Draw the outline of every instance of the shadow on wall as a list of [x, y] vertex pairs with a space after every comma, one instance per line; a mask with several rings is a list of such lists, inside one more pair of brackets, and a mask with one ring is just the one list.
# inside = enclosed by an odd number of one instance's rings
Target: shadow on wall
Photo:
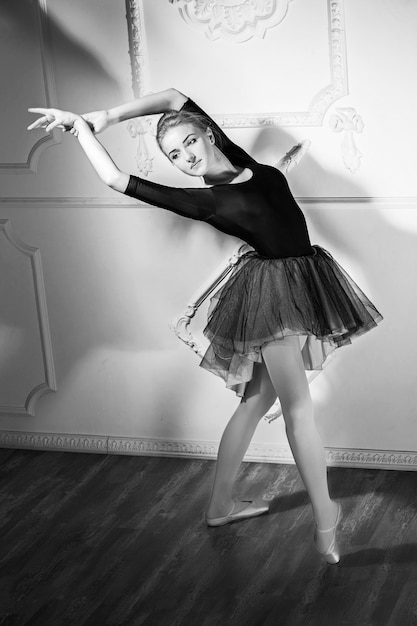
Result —
[[[159, 328], [151, 333], [149, 322], [149, 302], [154, 297], [150, 280], [139, 295], [134, 291], [132, 304], [126, 300], [126, 288], [111, 292], [111, 285], [117, 285], [117, 272], [125, 271], [126, 267], [120, 259], [126, 252], [125, 242], [128, 235], [130, 246], [135, 234], [140, 242], [142, 217], [140, 209], [134, 219], [130, 216], [123, 223], [119, 219], [112, 232], [111, 225], [114, 215], [105, 217], [92, 213], [83, 217], [84, 225], [82, 229], [74, 215], [63, 216], [57, 212], [48, 221], [48, 230], [54, 239], [49, 248], [51, 266], [55, 257], [61, 258], [60, 266], [56, 269], [51, 267], [47, 280], [48, 298], [61, 299], [60, 309], [65, 311], [65, 319], [57, 320], [55, 333], [67, 333], [65, 361], [60, 372], [60, 388], [65, 388], [65, 379], [69, 377], [86, 355], [106, 347], [133, 353], [156, 352], [161, 345], [158, 341]], [[337, 214], [330, 208], [326, 211], [308, 211], [308, 218], [316, 232], [362, 267], [371, 284], [375, 284], [388, 299], [387, 286], [377, 268], [377, 264], [367, 267], [362, 238], [359, 242], [352, 237], [352, 232], [363, 227], [376, 233], [374, 240], [369, 242], [370, 246], [378, 247], [378, 238], [399, 256], [404, 248], [415, 244], [415, 237], [408, 233], [396, 232], [384, 221], [376, 210], [364, 217], [358, 210], [349, 213], [355, 228], [345, 228]], [[63, 82], [78, 85], [74, 96], [83, 93], [83, 107], [94, 108], [109, 100], [109, 94], [118, 91], [118, 83], [94, 55], [49, 16], [48, 22], [54, 53], [55, 66], [63, 73]], [[277, 152], [276, 161], [295, 143], [291, 134], [280, 128], [261, 129], [250, 151], [254, 154], [265, 150]], [[10, 22], [18, 26], [23, 37], [31, 37], [31, 24], [28, 18], [30, 2], [8, 0], [2, 4], [2, 12]], [[200, 224], [168, 213], [162, 223], [167, 228], [166, 237], [172, 245], [188, 237]], [[310, 197], [309, 180], [330, 176], [308, 153], [296, 170], [297, 179], [305, 197]], [[367, 192], [348, 176], [339, 178], [350, 197], [365, 197]], [[219, 247], [219, 262], [226, 250], [232, 247], [229, 236], [214, 230], [211, 241]], [[130, 279], [135, 285], [135, 272], [139, 273], [144, 257], [132, 253], [129, 264]], [[181, 404], [187, 400], [172, 393], [169, 408], [172, 421], [181, 411]], [[109, 252], [118, 240], [124, 249], [120, 255]], [[168, 383], [161, 390], [161, 396], [168, 396], [173, 386]], [[142, 320], [138, 314], [136, 321], [137, 335], [132, 337], [136, 311], [143, 314]], [[72, 280], [77, 271], [84, 276], [82, 281]], [[48, 399], [50, 409], [59, 400], [57, 395], [56, 400]], [[112, 280], [106, 282], [106, 274], [111, 274]], [[86, 323], [86, 314], [94, 321]], [[208, 267], [207, 276], [215, 268]], [[149, 234], [149, 223], [145, 230]], [[156, 369], [155, 377], [161, 373]]]
[[[327, 172], [321, 167], [320, 163], [307, 152], [299, 164], [287, 176], [291, 188], [291, 180], [297, 177], [297, 188], [301, 189], [300, 200], [304, 197], [311, 197], [312, 193], [310, 181], [315, 180], [324, 180], [331, 175], [333, 185], [344, 190], [345, 196], [349, 198], [363, 198], [363, 202], [367, 202], [369, 191], [359, 184], [352, 175], [341, 176], [337, 174]], [[260, 129], [256, 139], [248, 151], [253, 156], [268, 154], [268, 161], [275, 164], [297, 141], [291, 133], [281, 128], [269, 127]], [[316, 231], [332, 242], [340, 249], [356, 258], [358, 251], [356, 247], [346, 234], [340, 230], [340, 220], [331, 215], [332, 211], [330, 209], [325, 219], [319, 212], [312, 211], [308, 212], [308, 220], [314, 227]], [[180, 239], [195, 226], [195, 222], [171, 214], [171, 218], [166, 220], [170, 230], [170, 234], [176, 238]], [[230, 250], [230, 237], [216, 230], [216, 242], [221, 250]], [[375, 227], [378, 231], [379, 215], [375, 210]], [[261, 155], [258, 162], [265, 162]], [[340, 186], [334, 179], [340, 179]], [[274, 154], [274, 159], [269, 157]]]
[[[379, 447], [390, 448], [390, 439], [395, 440], [395, 446], [415, 449], [415, 430], [411, 423], [410, 412], [415, 401], [415, 364], [417, 353], [415, 342], [410, 341], [410, 333], [417, 311], [417, 295], [413, 286], [417, 279], [416, 207], [409, 203], [403, 206], [400, 202], [373, 203], [372, 194], [357, 182], [354, 176], [346, 172], [346, 177], [324, 171], [319, 162], [307, 153], [300, 165], [289, 174], [290, 188], [292, 176], [297, 176], [297, 192], [300, 199], [311, 197], [310, 182], [318, 178], [324, 179], [331, 176], [339, 182], [345, 196], [334, 204], [324, 202], [320, 207], [320, 199], [310, 208], [308, 202], [303, 207], [310, 227], [313, 243], [324, 244], [353, 277], [382, 313], [384, 320], [379, 328], [359, 341], [354, 353], [341, 357], [338, 371], [345, 378], [329, 377], [335, 386], [326, 401], [328, 407], [333, 403], [343, 404], [351, 409], [358, 428], [371, 443], [381, 435], [385, 442]], [[283, 129], [269, 129], [259, 134], [251, 151], [262, 152], [267, 147], [284, 145], [286, 151], [293, 143], [292, 136]], [[349, 420], [338, 423], [338, 438], [349, 441]], [[336, 384], [351, 380], [354, 387], [336, 389]], [[366, 388], [360, 378], [361, 367], [368, 372]], [[403, 432], [403, 444], [397, 435], [390, 436], [390, 429]], [[360, 198], [361, 202], [348, 206], [349, 198]], [[393, 413], [396, 417], [395, 428], [392, 424]], [[359, 354], [359, 360], [352, 357]], [[391, 152], [387, 146], [387, 156]]]
[[[55, 416], [64, 412], [94, 416], [83, 432], [111, 414], [114, 418], [133, 406], [126, 401], [126, 407], [113, 407], [110, 403], [122, 395], [122, 385], [129, 387], [126, 394], [148, 396], [154, 384], [164, 391], [149, 400], [153, 413], [158, 414], [158, 406], [168, 404], [173, 415], [181, 414], [186, 398], [173, 393], [182, 373], [178, 370], [169, 377], [166, 366], [172, 358], [168, 345], [177, 344], [167, 327], [170, 315], [162, 320], [164, 312], [158, 301], [164, 298], [164, 284], [156, 274], [158, 270], [158, 250], [152, 250], [147, 239], [154, 229], [145, 211], [129, 209], [121, 212], [96, 210], [86, 207], [85, 211], [56, 208], [50, 212], [46, 209], [27, 214], [20, 229], [18, 216], [13, 222], [24, 241], [41, 248], [58, 378], [58, 394], [44, 396], [37, 406], [37, 413], [51, 416], [51, 423], [55, 423]], [[78, 94], [84, 108], [96, 108], [118, 91], [118, 84], [95, 55], [67, 32], [49, 14], [47, 22], [52, 45], [55, 74], [60, 77], [61, 93], [71, 94], [79, 109]], [[1, 7], [2, 21], [23, 41], [36, 37], [33, 25], [33, 2], [6, 0]], [[142, 380], [135, 380], [131, 371], [124, 372], [127, 383], [119, 380], [112, 386], [112, 376], [122, 377], [122, 367], [145, 371]], [[155, 298], [154, 289], [162, 293]], [[178, 351], [185, 349], [178, 343]], [[169, 403], [165, 400], [172, 392]]]
[[[24, 218], [24, 230], [31, 233], [30, 241], [41, 249], [52, 338], [58, 381], [58, 393], [45, 395], [38, 403], [36, 414], [55, 424], [57, 415], [66, 420], [60, 427], [60, 433], [74, 427], [72, 421], [81, 420], [82, 425], [75, 426], [75, 432], [118, 433], [118, 421], [129, 423], [147, 413], [157, 416], [181, 415], [186, 398], [174, 391], [181, 383], [182, 369], [176, 366], [177, 341], [167, 327], [170, 316], [161, 304], [164, 300], [164, 281], [156, 275], [158, 263], [144, 240], [149, 234], [144, 210], [59, 209], [48, 211], [33, 211]], [[187, 357], [186, 349], [178, 342], [178, 354]], [[26, 233], [23, 240], [29, 240]]]
[[[100, 60], [85, 46], [62, 27], [48, 12], [45, 17], [45, 26], [51, 42], [55, 74], [59, 74], [65, 83], [74, 85], [74, 90], [67, 90], [70, 96], [73, 91], [75, 100], [79, 100], [79, 94], [82, 94], [82, 103], [84, 107], [91, 108], [103, 107], [103, 102], [109, 102], [109, 95], [115, 94], [116, 98], [119, 90], [119, 85], [117, 81], [108, 71]], [[37, 39], [37, 35], [34, 26], [34, 9], [32, 0], [2, 0], [0, 11], [1, 19], [7, 29], [12, 31], [24, 45], [25, 41]], [[73, 102], [69, 102], [66, 106], [72, 106]], [[84, 18], [80, 12], [80, 21]], [[41, 5], [38, 10], [42, 11]]]
[[[341, 223], [340, 216], [334, 206], [323, 201], [320, 212], [313, 209], [308, 211], [308, 203], [304, 208], [308, 223], [320, 237], [321, 236], [355, 264], [359, 265], [367, 276], [367, 270], [364, 260], [370, 255], [364, 254], [363, 241], [354, 237], [355, 230], [361, 229], [358, 224], [363, 223], [363, 232], [374, 232], [375, 238], [369, 245], [386, 245], [387, 241], [392, 241], [393, 234], [377, 208], [372, 207], [372, 211], [367, 211], [365, 216], [361, 210], [353, 209], [349, 214], [350, 224]], [[353, 175], [348, 173], [344, 176], [324, 170], [320, 163], [307, 152], [300, 164], [289, 173], [288, 179], [291, 188], [291, 180], [297, 176], [297, 187], [299, 200], [312, 197], [310, 181], [332, 179], [332, 187], [343, 189], [344, 196], [335, 199], [335, 203], [357, 198], [361, 199], [360, 209], [371, 200], [369, 190], [362, 186]], [[251, 153], [263, 152], [268, 148], [270, 152], [276, 150], [277, 154], [277, 160], [296, 142], [289, 132], [281, 128], [270, 128], [261, 130], [252, 148]], [[401, 237], [396, 235], [397, 240], [398, 250], [402, 248]], [[275, 146], [282, 146], [282, 150], [277, 150]], [[371, 276], [370, 281], [377, 277]], [[321, 198], [318, 198], [318, 206]]]
[[[148, 397], [146, 411], [156, 416], [165, 415], [174, 439], [182, 437], [180, 416], [186, 414], [189, 396], [178, 391], [185, 368], [183, 363], [177, 363], [166, 347], [166, 334], [162, 342], [160, 336], [166, 329], [168, 314], [157, 305], [155, 317], [150, 308], [154, 302], [163, 303], [167, 293], [157, 275], [162, 269], [159, 260], [149, 257], [149, 244], [146, 240], [156, 233], [161, 250], [166, 245], [165, 261], [168, 265], [170, 248], [177, 239], [183, 241], [191, 237], [202, 225], [167, 212], [158, 212], [159, 217], [147, 222], [146, 211], [129, 209], [116, 216], [116, 212], [88, 211], [77, 219], [71, 210], [66, 215], [56, 211], [48, 220], [48, 229], [54, 239], [49, 248], [52, 260], [58, 256], [62, 262], [47, 278], [48, 298], [62, 298], [60, 308], [66, 311], [65, 317], [55, 322], [57, 334], [67, 333], [65, 363], [60, 374], [61, 401], [68, 387], [75, 388], [82, 383], [81, 370], [91, 378], [92, 387], [102, 385], [103, 371], [108, 378], [108, 387], [103, 390], [103, 397], [109, 400], [114, 396], [124, 403], [126, 395], [117, 380], [112, 390], [110, 377], [114, 375], [110, 364], [99, 360], [124, 352], [118, 360], [116, 376], [122, 376], [123, 368], [138, 367], [137, 358], [143, 359], [140, 366], [151, 369], [148, 386], [140, 379], [136, 386], [130, 371], [126, 373], [126, 386], [134, 398], [131, 405], [99, 409], [116, 416], [134, 410], [135, 393]], [[401, 299], [402, 281], [387, 280], [376, 262], [369, 263], [370, 256], [386, 253], [377, 249], [389, 242], [398, 258], [415, 243], [415, 236], [394, 230], [381, 217], [377, 210], [351, 210], [348, 217], [350, 224], [343, 223], [338, 212], [330, 204], [325, 211], [308, 211], [308, 218], [317, 233], [330, 243], [330, 253], [333, 246], [362, 270], [373, 291], [380, 295], [375, 303], [386, 316], [384, 303], [393, 299], [390, 289], [394, 283], [398, 290], [393, 297]], [[308, 189], [310, 176], [326, 176], [319, 164], [307, 154], [297, 169], [297, 175], [303, 180], [303, 170], [309, 174], [305, 176], [305, 196], [309, 196]], [[266, 145], [286, 146], [277, 155], [277, 160], [294, 142], [290, 134], [276, 129], [261, 139], [272, 143]], [[400, 360], [398, 337], [393, 334], [384, 345], [391, 356], [390, 367]], [[231, 249], [230, 238], [210, 228], [220, 251], [219, 262], [223, 256], [223, 246]], [[51, 416], [60, 404], [57, 396], [47, 400]], [[352, 196], [365, 196], [365, 191], [352, 181], [351, 186]], [[355, 238], [354, 233], [375, 233], [364, 249], [365, 237]], [[186, 348], [179, 343], [179, 359], [187, 360]], [[150, 273], [145, 284], [139, 284], [146, 271]], [[190, 257], [187, 261], [190, 275], [194, 272]], [[166, 229], [165, 235], [157, 234], [157, 227]], [[130, 301], [127, 297], [129, 282], [132, 286]], [[207, 268], [207, 276], [215, 269], [215, 265]], [[98, 409], [95, 405], [93, 411], [99, 421]], [[260, 148], [256, 144], [251, 152], [255, 152]], [[84, 277], [72, 280], [78, 273]], [[96, 371], [98, 365], [102, 366], [102, 372]], [[156, 386], [152, 379], [160, 381]], [[98, 354], [95, 361], [90, 357]]]

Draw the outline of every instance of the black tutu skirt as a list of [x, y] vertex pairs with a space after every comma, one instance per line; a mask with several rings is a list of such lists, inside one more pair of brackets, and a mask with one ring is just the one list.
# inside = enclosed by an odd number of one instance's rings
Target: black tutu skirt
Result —
[[251, 251], [242, 256], [226, 283], [211, 298], [207, 325], [204, 332], [210, 343], [201, 363], [202, 367], [223, 378], [227, 387], [243, 396], [246, 383], [252, 379], [254, 363], [262, 361], [261, 349], [266, 344], [290, 335], [306, 336], [302, 352], [305, 369], [312, 370], [321, 369], [328, 355], [337, 348], [351, 343], [351, 339], [372, 329], [382, 320], [382, 316], [352, 279], [327, 251], [319, 246], [313, 246], [314, 254], [306, 256], [271, 259], [260, 256], [257, 252]]

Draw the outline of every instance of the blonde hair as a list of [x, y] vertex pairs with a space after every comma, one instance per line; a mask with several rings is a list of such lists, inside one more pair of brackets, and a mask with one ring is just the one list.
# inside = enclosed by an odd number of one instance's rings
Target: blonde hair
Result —
[[205, 116], [197, 113], [180, 110], [181, 111], [172, 110], [163, 114], [159, 120], [157, 125], [156, 138], [158, 145], [163, 153], [162, 142], [169, 129], [185, 124], [189, 124], [199, 129], [205, 133], [209, 127], [211, 129], [217, 145], [221, 148], [221, 137], [216, 128], [212, 128], [209, 122]]

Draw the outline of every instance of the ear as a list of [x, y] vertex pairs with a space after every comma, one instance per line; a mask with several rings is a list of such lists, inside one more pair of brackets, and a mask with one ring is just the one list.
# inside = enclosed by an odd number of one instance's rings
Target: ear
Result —
[[207, 127], [206, 132], [210, 142], [213, 146], [215, 143], [215, 137], [214, 137], [212, 129], [209, 127]]

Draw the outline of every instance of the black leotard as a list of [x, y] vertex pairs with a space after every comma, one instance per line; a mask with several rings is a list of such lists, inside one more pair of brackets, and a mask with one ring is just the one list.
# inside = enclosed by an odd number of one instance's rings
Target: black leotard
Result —
[[211, 118], [189, 98], [181, 109], [202, 114], [206, 117], [211, 128], [215, 128], [221, 139], [221, 150], [234, 166], [249, 168], [253, 174], [249, 180], [233, 184], [217, 184], [208, 188], [179, 188], [165, 186], [131, 175], [125, 193], [150, 204], [170, 210], [180, 215], [199, 220], [205, 221], [224, 233], [238, 237], [249, 244], [262, 256], [269, 258], [296, 257], [314, 254], [314, 250], [311, 245], [304, 216], [292, 195], [284, 175], [276, 168], [258, 163], [241, 148], [232, 142]]

